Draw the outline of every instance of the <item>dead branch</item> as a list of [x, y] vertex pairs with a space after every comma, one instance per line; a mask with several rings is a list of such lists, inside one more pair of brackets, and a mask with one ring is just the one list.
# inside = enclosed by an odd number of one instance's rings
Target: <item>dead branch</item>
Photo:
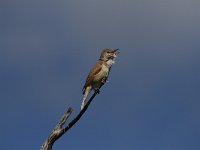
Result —
[[79, 112], [75, 118], [67, 125], [64, 127], [63, 127], [66, 122], [67, 118], [68, 119], [71, 114], [73, 110], [70, 106], [61, 118], [59, 122], [55, 127], [52, 132], [45, 141], [43, 145], [41, 146], [41, 150], [52, 150], [52, 147], [55, 141], [57, 140], [71, 128], [82, 116], [86, 111], [88, 107], [94, 98], [98, 93], [99, 92], [94, 92], [94, 93], [90, 98], [83, 109]]

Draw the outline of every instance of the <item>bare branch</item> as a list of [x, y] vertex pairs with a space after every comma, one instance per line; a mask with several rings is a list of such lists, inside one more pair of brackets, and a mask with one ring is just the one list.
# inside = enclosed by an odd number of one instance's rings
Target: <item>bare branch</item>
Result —
[[72, 112], [73, 111], [71, 107], [69, 107], [62, 117], [59, 122], [53, 130], [52, 132], [45, 141], [41, 148], [41, 150], [52, 150], [52, 147], [55, 141], [57, 140], [71, 128], [82, 116], [86, 111], [88, 107], [94, 98], [98, 93], [99, 92], [94, 92], [94, 93], [90, 98], [84, 107], [77, 115], [67, 126], [63, 127], [66, 122], [67, 118], [68, 119]]

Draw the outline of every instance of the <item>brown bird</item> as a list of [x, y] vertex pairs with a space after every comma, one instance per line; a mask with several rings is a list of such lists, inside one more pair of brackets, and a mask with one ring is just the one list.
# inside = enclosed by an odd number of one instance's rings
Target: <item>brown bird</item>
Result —
[[119, 53], [118, 49], [105, 48], [101, 53], [99, 60], [97, 62], [91, 70], [88, 76], [87, 77], [85, 84], [82, 90], [84, 95], [81, 107], [81, 111], [84, 108], [86, 100], [91, 90], [93, 90], [98, 93], [99, 93], [99, 89], [100, 89], [102, 85], [104, 85], [108, 77], [110, 70], [112, 66], [115, 62], [114, 60], [117, 56]]

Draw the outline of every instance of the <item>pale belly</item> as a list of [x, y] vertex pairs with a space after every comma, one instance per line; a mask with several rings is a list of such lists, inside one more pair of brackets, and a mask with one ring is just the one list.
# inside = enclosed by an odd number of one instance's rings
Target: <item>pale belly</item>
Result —
[[99, 87], [100, 87], [102, 83], [102, 79], [107, 77], [109, 72], [109, 68], [103, 65], [102, 70], [97, 74], [95, 76], [93, 83], [93, 89], [99, 89]]

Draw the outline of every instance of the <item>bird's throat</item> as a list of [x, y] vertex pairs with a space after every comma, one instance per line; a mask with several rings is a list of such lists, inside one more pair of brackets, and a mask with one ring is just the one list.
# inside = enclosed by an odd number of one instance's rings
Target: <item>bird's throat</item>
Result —
[[108, 59], [110, 60], [106, 61], [106, 63], [108, 66], [109, 67], [110, 67], [116, 62], [112, 59]]

